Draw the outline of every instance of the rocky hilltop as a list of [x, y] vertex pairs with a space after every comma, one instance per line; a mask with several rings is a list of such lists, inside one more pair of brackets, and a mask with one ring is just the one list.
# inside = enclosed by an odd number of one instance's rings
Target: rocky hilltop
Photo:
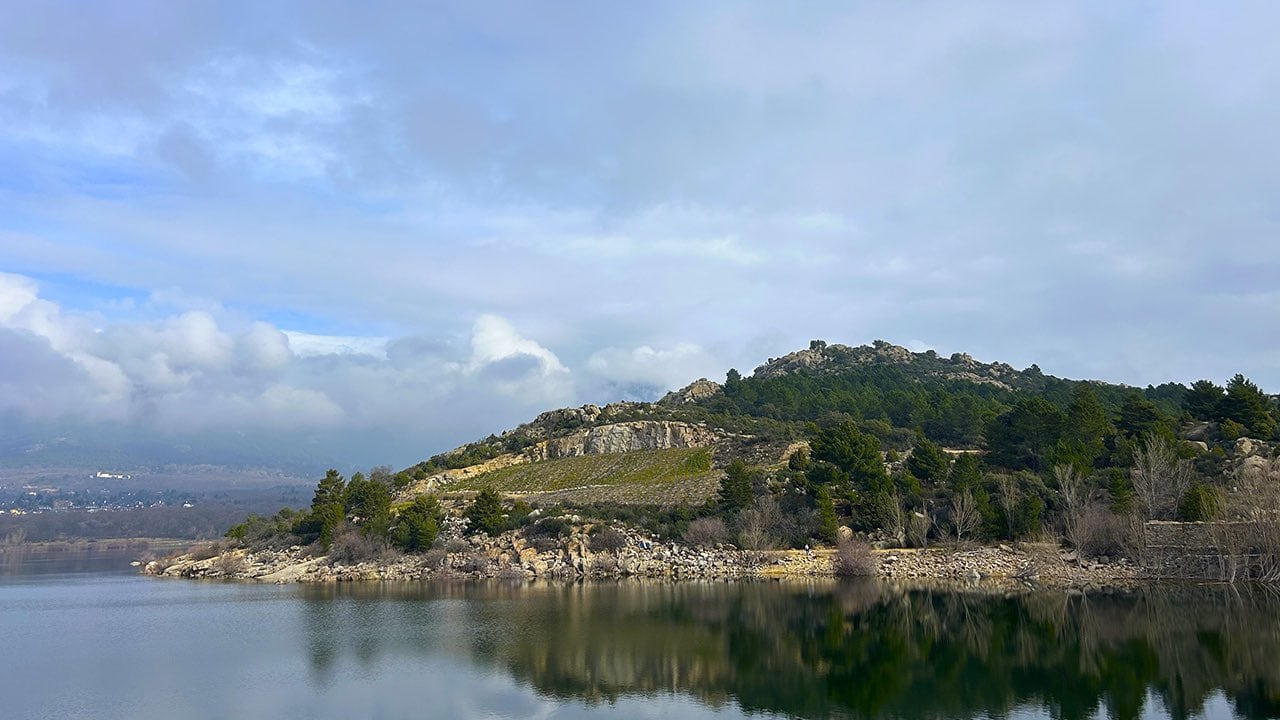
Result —
[[931, 350], [915, 354], [906, 348], [877, 339], [872, 345], [854, 347], [814, 340], [809, 347], [777, 358], [771, 358], [754, 370], [752, 377], [766, 379], [797, 373], [821, 374], [837, 372], [857, 367], [880, 364], [908, 367], [923, 375], [997, 386], [1003, 389], [1017, 389], [1033, 383], [1029, 377], [1039, 375], [1038, 367], [1021, 372], [1006, 363], [980, 363], [966, 353], [955, 353], [946, 359]]

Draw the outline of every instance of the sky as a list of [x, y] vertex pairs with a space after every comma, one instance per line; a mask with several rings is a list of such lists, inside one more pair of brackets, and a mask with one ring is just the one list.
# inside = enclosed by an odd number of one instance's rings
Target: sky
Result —
[[323, 447], [347, 462], [404, 465], [560, 406], [654, 397], [699, 377], [749, 369], [819, 338], [856, 345], [878, 339], [1068, 376], [1141, 385], [1246, 374], [1272, 393], [1280, 389], [1280, 75], [1276, 3], [661, 3], [30, 2], [0, 23], [0, 416], [34, 428], [110, 426], [193, 444], [211, 433], [270, 433], [283, 448]]

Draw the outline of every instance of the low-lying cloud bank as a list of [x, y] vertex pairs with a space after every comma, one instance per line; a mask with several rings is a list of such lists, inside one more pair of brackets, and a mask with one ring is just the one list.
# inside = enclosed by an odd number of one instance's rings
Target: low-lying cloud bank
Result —
[[291, 331], [215, 308], [186, 310], [143, 321], [121, 322], [67, 310], [40, 295], [38, 283], [26, 276], [0, 273], [0, 414], [48, 427], [108, 425], [198, 445], [202, 434], [262, 432], [305, 447], [322, 437], [338, 443], [327, 448], [349, 462], [409, 463], [458, 442], [501, 429], [548, 408], [618, 395], [652, 396], [717, 363], [696, 345], [684, 344], [671, 349], [605, 347], [591, 356], [582, 368], [570, 368], [551, 349], [526, 336], [501, 316], [480, 315], [466, 337], [338, 337]]

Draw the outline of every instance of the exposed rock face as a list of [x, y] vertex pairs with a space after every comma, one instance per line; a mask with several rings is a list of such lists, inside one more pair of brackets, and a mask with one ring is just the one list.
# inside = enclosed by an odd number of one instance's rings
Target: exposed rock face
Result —
[[859, 366], [878, 364], [909, 365], [923, 374], [994, 385], [1010, 390], [1020, 382], [1034, 382], [1008, 364], [1002, 363], [981, 364], [967, 354], [955, 353], [948, 359], [941, 358], [933, 351], [914, 353], [904, 348], [879, 339], [869, 346], [852, 347], [840, 344], [829, 345], [822, 340], [811, 341], [809, 348], [788, 354], [779, 358], [771, 358], [764, 364], [755, 369], [753, 377], [766, 379], [797, 373], [828, 373]]
[[643, 450], [702, 447], [712, 444], [720, 438], [719, 434], [703, 426], [671, 421], [634, 421], [589, 428], [564, 437], [544, 441], [525, 450], [524, 454], [530, 461], [535, 461], [592, 454], [619, 453]]
[[724, 390], [720, 384], [704, 378], [700, 378], [682, 389], [667, 393], [658, 403], [666, 405], [677, 405], [697, 402], [720, 394]]
[[578, 408], [563, 408], [545, 412], [537, 416], [532, 424], [544, 428], [558, 428], [575, 425], [585, 425], [593, 423], [601, 416], [602, 412], [601, 408], [591, 403]]

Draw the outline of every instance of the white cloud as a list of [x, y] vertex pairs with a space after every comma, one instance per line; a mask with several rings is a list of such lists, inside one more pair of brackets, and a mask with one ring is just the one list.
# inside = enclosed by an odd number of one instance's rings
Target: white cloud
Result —
[[[344, 337], [285, 331], [263, 321], [243, 322], [197, 309], [146, 321], [115, 322], [96, 329], [85, 318], [41, 297], [33, 279], [4, 273], [0, 277], [0, 343], [7, 354], [0, 367], [9, 377], [0, 379], [0, 408], [44, 420], [109, 421], [139, 430], [186, 437], [186, 442], [200, 444], [200, 434], [212, 431], [264, 431], [289, 434], [324, 432], [355, 438], [395, 438], [395, 460], [405, 462], [441, 450], [439, 437], [456, 443], [499, 430], [554, 405], [572, 404], [577, 398], [572, 373], [549, 348], [521, 334], [512, 323], [497, 315], [480, 315], [465, 342], [435, 341], [425, 338]], [[391, 343], [398, 348], [393, 358], [387, 355]]]
[[508, 321], [495, 315], [482, 315], [475, 322], [471, 341], [472, 353], [468, 369], [473, 372], [501, 361], [524, 356], [535, 359], [542, 375], [549, 376], [568, 371], [556, 355], [533, 340], [522, 337]]
[[594, 374], [615, 384], [634, 385], [645, 385], [665, 390], [680, 387], [699, 377], [717, 377], [723, 370], [716, 359], [697, 344], [681, 343], [669, 348], [655, 348], [645, 345], [629, 349], [612, 347], [603, 349], [591, 355], [587, 363], [588, 369]]
[[314, 334], [286, 329], [283, 333], [287, 339], [289, 348], [300, 357], [311, 357], [323, 355], [366, 355], [377, 357], [385, 357], [388, 338], [380, 337], [345, 336]]

